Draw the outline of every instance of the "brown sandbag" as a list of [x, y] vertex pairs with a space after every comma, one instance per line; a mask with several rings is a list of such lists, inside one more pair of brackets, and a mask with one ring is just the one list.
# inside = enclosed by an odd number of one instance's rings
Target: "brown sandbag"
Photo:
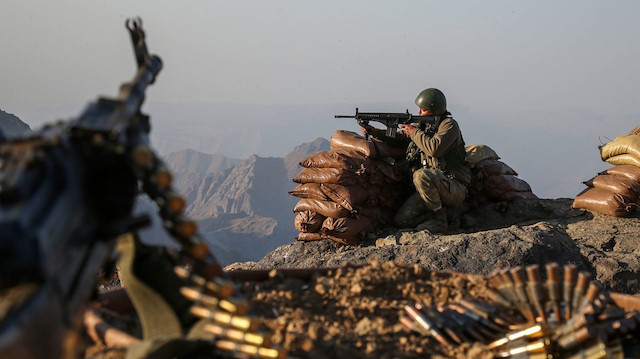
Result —
[[488, 176], [491, 175], [513, 175], [517, 177], [518, 173], [505, 163], [499, 160], [491, 159], [487, 159], [476, 163], [475, 167]]
[[499, 160], [500, 158], [495, 151], [488, 146], [481, 144], [472, 144], [465, 147], [466, 154], [465, 160], [469, 163], [470, 167], [475, 167], [476, 164], [483, 160], [492, 159]]
[[370, 197], [370, 192], [362, 186], [357, 185], [353, 186], [346, 186], [335, 184], [323, 184], [320, 188], [326, 197], [350, 211], [353, 211], [355, 205], [368, 201]]
[[611, 192], [620, 194], [627, 198], [634, 203], [638, 198], [638, 194], [640, 191], [640, 183], [615, 176], [609, 175], [599, 175], [583, 183], [590, 187], [600, 188]]
[[613, 156], [606, 159], [606, 163], [607, 162], [613, 165], [630, 165], [638, 167], [640, 167], [640, 159], [630, 154], [621, 154], [619, 155]]
[[374, 228], [372, 221], [363, 215], [357, 218], [353, 217], [349, 218], [326, 218], [322, 226], [322, 233], [325, 235], [337, 238], [342, 239], [342, 243], [351, 245], [356, 244], [365, 236], [367, 232], [372, 232]]
[[329, 239], [318, 232], [308, 233], [302, 232], [301, 231], [296, 238], [297, 241], [316, 241], [325, 239]]
[[352, 131], [338, 130], [331, 136], [330, 145], [331, 150], [336, 151], [346, 150], [351, 151], [355, 151], [360, 153], [367, 157], [379, 159], [386, 157], [390, 157], [398, 159], [405, 157], [405, 148], [391, 146], [377, 139], [373, 138], [367, 140], [362, 136]]
[[368, 169], [366, 171], [370, 176], [370, 182], [374, 184], [379, 183], [396, 183], [402, 181], [403, 177], [399, 174], [397, 168], [383, 160], [375, 160], [375, 159], [370, 162]]
[[640, 167], [635, 166], [631, 165], [618, 165], [599, 173], [600, 175], [604, 174], [611, 175], [627, 179], [640, 184]]
[[531, 188], [527, 182], [513, 175], [493, 175], [487, 177], [483, 182], [483, 189], [489, 196], [495, 199], [499, 199], [504, 193], [511, 192], [531, 192]]
[[330, 201], [323, 201], [312, 199], [302, 199], [294, 206], [293, 212], [309, 211], [313, 211], [322, 215], [326, 217], [333, 217], [337, 218], [350, 216], [351, 212], [338, 204], [334, 202]]
[[612, 157], [624, 154], [628, 154], [640, 160], [640, 135], [628, 135], [626, 136], [618, 136], [612, 141], [600, 147], [600, 149], [602, 160], [606, 160]]
[[298, 231], [307, 233], [312, 232], [316, 232], [320, 230], [324, 221], [326, 217], [314, 211], [306, 210], [307, 211], [302, 211], [297, 214], [294, 220], [294, 226]]
[[354, 172], [342, 169], [334, 168], [304, 168], [293, 180], [295, 183], [324, 183], [348, 185], [353, 185], [358, 183], [359, 175]]
[[356, 171], [360, 169], [365, 168], [368, 161], [362, 154], [354, 151], [322, 151], [314, 153], [299, 163], [303, 167], [308, 168], [312, 167], [321, 168], [338, 168]]
[[638, 126], [636, 127], [630, 131], [627, 135], [640, 135], [640, 126]]
[[289, 194], [299, 198], [308, 198], [320, 200], [331, 200], [331, 198], [327, 197], [325, 193], [321, 190], [321, 185], [317, 183], [305, 183], [297, 185], [293, 190], [288, 192]]
[[575, 197], [574, 201], [571, 207], [573, 209], [587, 209], [599, 213], [617, 217], [623, 217], [628, 215], [636, 206], [623, 196], [603, 189], [593, 187], [589, 187]]

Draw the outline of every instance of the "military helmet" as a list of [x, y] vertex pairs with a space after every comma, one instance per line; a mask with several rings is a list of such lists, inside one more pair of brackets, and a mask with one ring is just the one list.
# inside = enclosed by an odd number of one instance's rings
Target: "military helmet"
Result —
[[417, 105], [421, 108], [429, 110], [433, 115], [442, 115], [446, 113], [446, 99], [444, 94], [439, 90], [435, 88], [429, 88], [420, 92], [415, 101], [416, 105]]

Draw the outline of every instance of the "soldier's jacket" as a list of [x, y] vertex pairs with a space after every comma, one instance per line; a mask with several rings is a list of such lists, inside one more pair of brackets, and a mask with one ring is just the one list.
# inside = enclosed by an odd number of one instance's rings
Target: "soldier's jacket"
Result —
[[410, 137], [412, 141], [409, 143], [407, 151], [407, 159], [411, 162], [415, 163], [419, 161], [419, 167], [436, 168], [441, 170], [458, 181], [466, 185], [470, 183], [471, 179], [470, 167], [465, 160], [466, 151], [464, 141], [458, 124], [452, 117], [447, 117], [429, 126], [424, 130], [416, 129]]

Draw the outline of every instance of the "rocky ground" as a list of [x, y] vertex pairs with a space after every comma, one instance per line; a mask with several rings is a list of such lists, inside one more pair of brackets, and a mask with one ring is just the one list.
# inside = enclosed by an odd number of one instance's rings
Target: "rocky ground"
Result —
[[[504, 211], [497, 211], [491, 206], [479, 208], [463, 217], [460, 224], [462, 229], [443, 235], [434, 235], [424, 231], [409, 231], [389, 229], [355, 247], [348, 247], [328, 241], [310, 242], [295, 242], [279, 247], [259, 262], [236, 263], [226, 268], [244, 295], [251, 300], [252, 311], [274, 335], [274, 343], [286, 349], [291, 357], [308, 358], [399, 358], [422, 357], [445, 358], [493, 358], [481, 343], [444, 346], [431, 337], [411, 332], [398, 322], [406, 304], [423, 303], [428, 306], [444, 306], [464, 299], [487, 300], [487, 275], [501, 268], [555, 262], [561, 265], [572, 263], [587, 271], [609, 291], [640, 295], [640, 249], [638, 245], [640, 229], [640, 217], [616, 218], [570, 209], [571, 199], [547, 200], [514, 202]], [[320, 268], [341, 267], [346, 263], [353, 265], [300, 278], [288, 277], [286, 268]], [[122, 351], [103, 351], [99, 345], [91, 347], [86, 356], [99, 358], [105, 355], [124, 355]], [[264, 269], [262, 280], [247, 280], [246, 271]]]
[[514, 201], [502, 212], [494, 210], [495, 204], [479, 207], [461, 218], [461, 229], [442, 235], [435, 235], [426, 231], [394, 230], [379, 233], [378, 238], [365, 240], [360, 246], [348, 247], [327, 240], [315, 242], [295, 242], [279, 247], [259, 262], [236, 263], [227, 267], [228, 270], [245, 269], [337, 267], [345, 263], [364, 264], [375, 260], [409, 265], [417, 264], [429, 270], [448, 270], [471, 274], [486, 275], [500, 268], [551, 262], [576, 264], [579, 270], [587, 270], [609, 290], [630, 294], [640, 294], [640, 215], [618, 218], [580, 210], [570, 210], [572, 199], [545, 199], [538, 201]]

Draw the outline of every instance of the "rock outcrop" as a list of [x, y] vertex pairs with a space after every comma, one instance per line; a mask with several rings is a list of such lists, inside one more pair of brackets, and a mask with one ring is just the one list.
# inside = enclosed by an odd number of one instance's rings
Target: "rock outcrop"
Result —
[[357, 246], [345, 246], [329, 241], [307, 242], [294, 242], [281, 246], [257, 262], [236, 263], [227, 269], [302, 268], [342, 266], [346, 262], [353, 264], [362, 264], [374, 261], [386, 262], [391, 261], [403, 264], [416, 264], [432, 270], [450, 270], [459, 272], [486, 275], [497, 269], [514, 266], [555, 262], [560, 264], [575, 263], [579, 269], [591, 272], [594, 278], [613, 291], [630, 294], [640, 294], [640, 216], [635, 215], [625, 218], [616, 218], [590, 212], [570, 209], [572, 199], [543, 199], [513, 201], [504, 212], [498, 212], [490, 205], [481, 206], [461, 218], [463, 230], [445, 235], [435, 235], [426, 231], [398, 230], [378, 233], [378, 238], [371, 238]]

